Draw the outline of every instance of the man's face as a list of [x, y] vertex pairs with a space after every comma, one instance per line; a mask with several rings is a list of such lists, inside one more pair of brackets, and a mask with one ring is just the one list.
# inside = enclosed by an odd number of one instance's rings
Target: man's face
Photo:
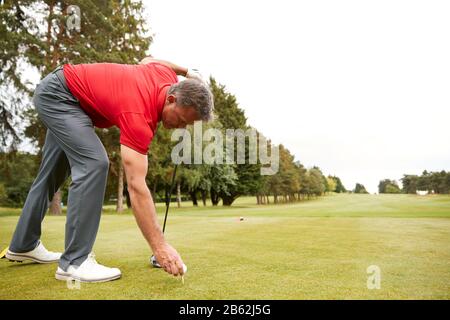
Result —
[[194, 121], [201, 120], [197, 112], [194, 107], [186, 106], [178, 106], [176, 103], [175, 97], [169, 96], [164, 107], [162, 114], [162, 118], [163, 126], [167, 129], [181, 128], [185, 128], [186, 126], [194, 123]]

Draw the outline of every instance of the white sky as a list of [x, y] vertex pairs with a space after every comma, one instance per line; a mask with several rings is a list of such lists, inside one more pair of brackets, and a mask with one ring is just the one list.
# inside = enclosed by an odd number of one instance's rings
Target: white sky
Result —
[[357, 181], [364, 184], [369, 192], [376, 192], [379, 180], [386, 178], [400, 179], [404, 173], [419, 174], [425, 169], [433, 171], [450, 169], [450, 1], [400, 1], [396, 0], [358, 1], [251, 1], [247, 0], [209, 1], [145, 1], [154, 39], [150, 52], [156, 57], [201, 70], [206, 75], [211, 74], [234, 94], [245, 111], [250, 124], [277, 143], [284, 143], [306, 167], [318, 165], [324, 173], [340, 176], [347, 189], [353, 189]]

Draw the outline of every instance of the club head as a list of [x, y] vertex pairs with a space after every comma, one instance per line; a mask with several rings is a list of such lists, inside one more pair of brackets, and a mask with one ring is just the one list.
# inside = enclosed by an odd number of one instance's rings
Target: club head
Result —
[[161, 268], [161, 266], [156, 259], [154, 255], [152, 255], [150, 259], [150, 263], [151, 263], [153, 267], [157, 268]]

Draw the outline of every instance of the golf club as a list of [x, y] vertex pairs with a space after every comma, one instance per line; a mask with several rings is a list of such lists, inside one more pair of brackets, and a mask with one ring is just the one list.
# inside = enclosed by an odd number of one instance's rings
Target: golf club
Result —
[[[176, 174], [177, 169], [178, 165], [175, 165], [172, 177], [171, 185], [169, 191], [168, 195], [168, 199], [166, 199], [166, 210], [165, 215], [162, 232], [163, 232], [164, 235], [165, 230], [168, 213], [171, 200], [172, 191], [174, 187]], [[153, 267], [160, 268], [161, 268], [161, 266], [156, 259], [154, 255], [152, 255], [150, 259], [150, 261]]]

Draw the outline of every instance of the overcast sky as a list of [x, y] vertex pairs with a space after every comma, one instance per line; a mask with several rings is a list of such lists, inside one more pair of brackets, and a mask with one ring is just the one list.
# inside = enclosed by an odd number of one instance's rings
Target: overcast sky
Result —
[[277, 143], [283, 143], [307, 168], [317, 164], [324, 173], [340, 176], [347, 189], [352, 189], [357, 181], [364, 184], [369, 192], [376, 192], [379, 179], [400, 179], [404, 173], [419, 174], [425, 169], [433, 171], [450, 170], [450, 1], [380, 1], [288, 1], [284, 0], [270, 1], [181, 1], [145, 1], [149, 24], [154, 34], [154, 41], [150, 51], [155, 57], [170, 60], [179, 64], [200, 69], [206, 75], [211, 74], [234, 94], [247, 115], [249, 123]]

